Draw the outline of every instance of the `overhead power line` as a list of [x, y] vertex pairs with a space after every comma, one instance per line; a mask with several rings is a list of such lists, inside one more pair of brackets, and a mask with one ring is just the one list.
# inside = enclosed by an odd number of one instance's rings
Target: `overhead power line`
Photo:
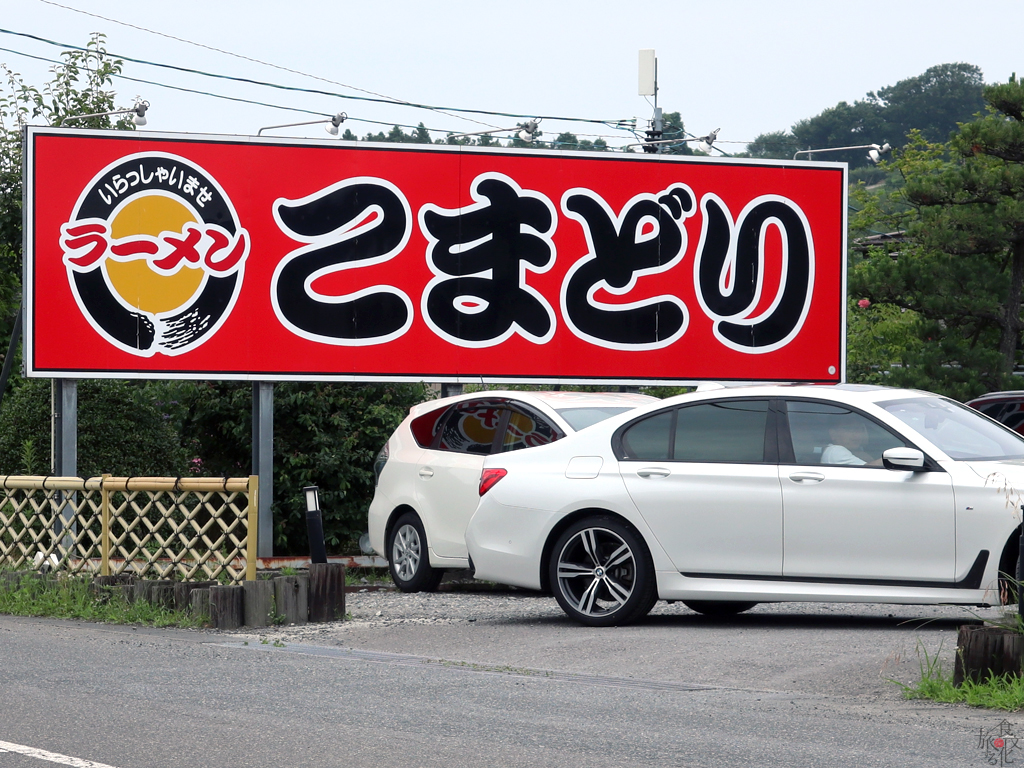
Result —
[[[301, 71], [197, 42], [116, 19], [111, 18], [49, 0], [39, 0], [39, 2], [105, 21], [132, 29], [242, 60], [320, 81], [377, 97], [397, 103], [414, 106], [411, 102]], [[472, 118], [464, 117], [463, 119], [482, 125], [495, 127]], [[441, 108], [433, 108], [440, 113], [449, 114]]]
[[[516, 113], [420, 104], [389, 99], [338, 93], [324, 90], [285, 85], [236, 76], [224, 75], [170, 64], [154, 62], [108, 51], [107, 55], [124, 61], [207, 77], [271, 88], [284, 91], [310, 94], [338, 98], [431, 110], [526, 119], [538, 118], [548, 120], [608, 125], [615, 125], [621, 121], [549, 115], [529, 115]], [[65, 50], [89, 51], [84, 47], [60, 42], [27, 33], [0, 28], [0, 33], [16, 36], [59, 47]]]
[[[211, 92], [120, 74], [111, 75], [118, 79], [202, 96], [274, 109], [323, 117], [327, 119], [331, 116], [325, 112], [299, 107], [289, 106]], [[345, 122], [363, 123], [385, 127], [396, 127], [404, 129], [417, 130], [423, 125], [404, 124], [391, 121], [382, 121], [366, 118], [349, 116]], [[62, 61], [0, 46], [0, 51], [51, 64], [62, 65]], [[451, 129], [422, 127], [430, 133], [443, 134], [453, 134], [457, 132]], [[577, 134], [582, 138], [597, 138], [614, 139], [618, 136], [603, 134]], [[537, 139], [537, 144], [557, 144], [557, 140], [546, 141]]]

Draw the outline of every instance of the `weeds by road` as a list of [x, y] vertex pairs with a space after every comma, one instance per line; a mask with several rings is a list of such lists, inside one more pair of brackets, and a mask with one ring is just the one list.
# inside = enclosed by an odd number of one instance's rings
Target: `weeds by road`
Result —
[[917, 683], [909, 685], [895, 681], [908, 699], [927, 699], [943, 703], [956, 703], [991, 709], [1017, 711], [1024, 708], [1024, 677], [1008, 675], [1001, 676], [991, 675], [980, 683], [966, 678], [958, 687], [954, 684], [952, 671], [944, 667], [937, 654], [931, 655], [920, 645], [918, 651], [920, 662], [921, 679]]
[[198, 627], [203, 621], [189, 613], [151, 604], [147, 601], [128, 602], [120, 591], [92, 588], [88, 579], [80, 577], [25, 575], [7, 574], [7, 581], [0, 585], [0, 613], [13, 615], [73, 619], [122, 624], [140, 624], [161, 627], [171, 626]]

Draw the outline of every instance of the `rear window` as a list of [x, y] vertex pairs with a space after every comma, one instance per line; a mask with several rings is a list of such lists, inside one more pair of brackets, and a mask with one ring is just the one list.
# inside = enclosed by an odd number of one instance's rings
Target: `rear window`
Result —
[[551, 443], [563, 437], [560, 431], [536, 414], [531, 415], [513, 410], [510, 415], [506, 430], [502, 442], [501, 451], [508, 452]]
[[576, 432], [613, 416], [633, 409], [633, 406], [590, 406], [559, 409], [555, 410]]
[[483, 406], [469, 409], [455, 409], [442, 427], [440, 440], [437, 446], [440, 450], [485, 455], [491, 453], [498, 428], [506, 411], [502, 408]]

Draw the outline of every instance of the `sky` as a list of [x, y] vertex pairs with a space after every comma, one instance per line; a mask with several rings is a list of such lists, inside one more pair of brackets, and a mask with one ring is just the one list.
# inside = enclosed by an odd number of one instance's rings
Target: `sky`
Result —
[[[21, 54], [56, 60], [64, 45], [84, 46], [93, 32], [105, 33], [107, 50], [120, 56], [297, 88], [325, 90], [330, 96], [259, 86], [126, 61], [123, 74], [149, 83], [117, 79], [118, 106], [130, 106], [137, 96], [150, 102], [147, 131], [250, 135], [265, 127], [347, 113], [347, 126], [359, 137], [398, 125], [423, 124], [436, 134], [510, 128], [530, 117], [543, 117], [540, 127], [548, 140], [565, 131], [621, 147], [638, 139], [615, 124], [635, 118], [641, 133], [652, 114], [654, 100], [638, 95], [638, 50], [654, 48], [658, 61], [658, 107], [681, 113], [688, 132], [699, 137], [719, 128], [717, 148], [736, 153], [761, 133], [782, 130], [843, 100], [852, 101], [941, 63], [964, 62], [980, 66], [987, 82], [1004, 82], [1014, 71], [1024, 75], [1024, 54], [997, 30], [1024, 30], [1024, 3], [1019, 0], [893, 0], [840, 5], [802, 0], [728, 0], [627, 5], [603, 0], [554, 0], [546, 3], [409, 1], [235, 0], [4, 0], [0, 21], [0, 60], [31, 85], [43, 86], [51, 64]], [[508, 114], [502, 115], [439, 111], [342, 97], [351, 96]], [[266, 130], [267, 135], [329, 138], [320, 125]], [[167, 85], [262, 103], [258, 105], [170, 89]], [[57, 46], [12, 33], [31, 35], [61, 44]]]

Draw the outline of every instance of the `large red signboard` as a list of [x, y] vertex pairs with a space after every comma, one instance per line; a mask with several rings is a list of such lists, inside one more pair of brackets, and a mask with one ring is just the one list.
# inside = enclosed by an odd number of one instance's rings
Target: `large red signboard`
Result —
[[160, 378], [648, 382], [704, 379], [840, 382], [843, 373], [846, 166], [635, 155], [237, 139], [53, 129], [28, 129], [25, 278], [26, 354], [29, 376]]

